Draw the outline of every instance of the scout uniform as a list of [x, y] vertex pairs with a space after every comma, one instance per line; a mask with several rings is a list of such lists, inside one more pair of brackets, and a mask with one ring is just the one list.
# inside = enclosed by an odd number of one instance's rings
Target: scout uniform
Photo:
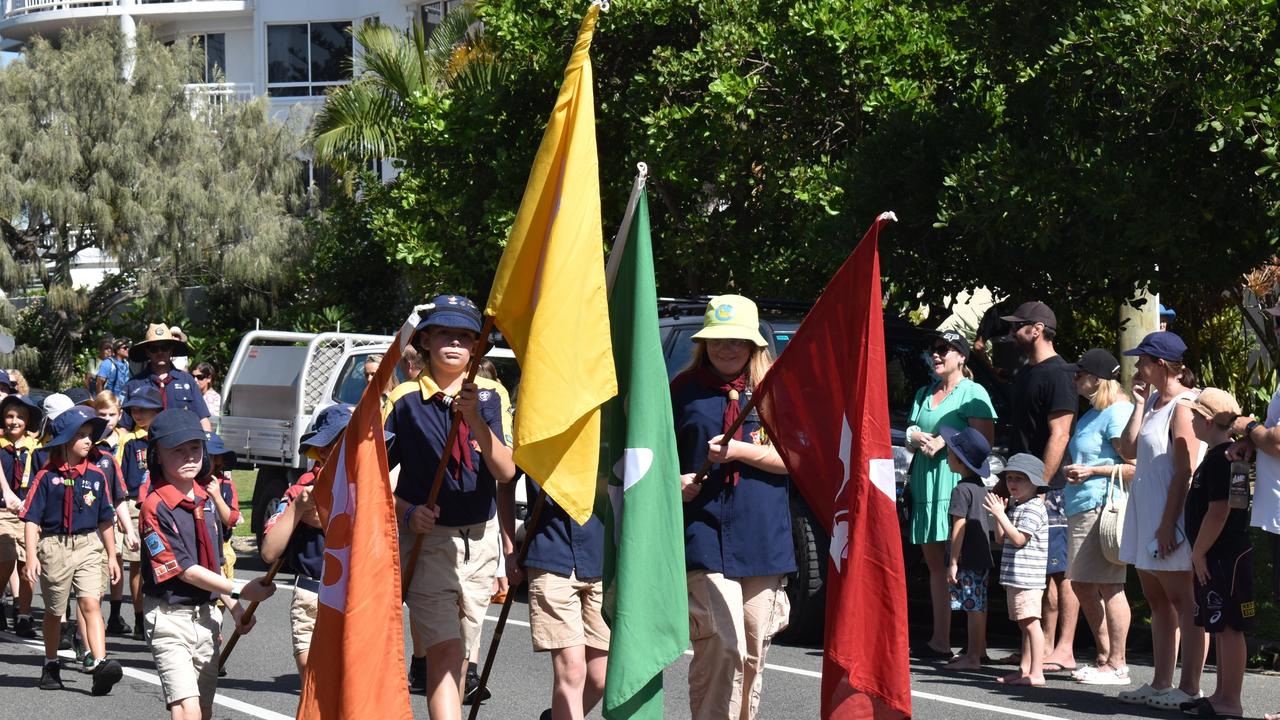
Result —
[[[144, 388], [153, 388], [158, 392], [162, 408], [188, 408], [201, 419], [208, 419], [210, 414], [194, 376], [173, 366], [163, 380], [153, 373], [148, 365], [142, 372], [134, 376], [126, 385], [121, 398], [123, 405], [127, 408], [129, 399]], [[149, 327], [144, 339], [129, 349], [129, 360], [146, 364], [148, 360], [146, 350], [162, 344], [169, 344], [173, 349], [173, 356], [190, 355], [192, 350], [186, 343], [175, 338], [168, 327], [156, 323]]]
[[[142, 502], [145, 496], [148, 483], [148, 467], [147, 463], [149, 438], [147, 429], [135, 427], [132, 431], [127, 432], [117, 450], [117, 458], [123, 479], [124, 491], [123, 497], [127, 500], [130, 516], [136, 529], [139, 520]], [[127, 413], [134, 409], [148, 409], [161, 410], [162, 404], [160, 393], [153, 387], [144, 387], [127, 399], [121, 407]], [[140, 548], [135, 550], [126, 549], [122, 543], [118, 543], [122, 560], [136, 563], [141, 561]]]
[[[34, 475], [39, 466], [34, 465], [34, 454], [37, 444], [36, 439], [30, 435], [24, 435], [15, 442], [0, 437], [0, 468], [11, 490], [20, 500], [24, 500]], [[0, 509], [0, 563], [25, 562], [25, 555], [23, 522], [19, 516], [22, 506]], [[19, 404], [27, 409], [29, 431], [39, 427], [43, 413], [39, 407], [26, 396], [10, 395], [0, 402], [0, 420], [12, 406]]]
[[[234, 579], [234, 568], [236, 556], [230, 542], [234, 528], [242, 519], [237, 492], [229, 470], [217, 474], [219, 481], [219, 496], [231, 512], [226, 524], [222, 523], [220, 513], [219, 520], [223, 538], [222, 555], [222, 573], [229, 579]], [[226, 466], [232, 466], [235, 461], [235, 454], [226, 448], [221, 438], [216, 433], [206, 432], [206, 451], [211, 458], [223, 456], [227, 457]], [[212, 473], [209, 482], [214, 477]]]
[[[216, 605], [217, 594], [183, 581], [182, 572], [198, 564], [215, 573], [220, 573], [221, 528], [213, 499], [196, 483], [190, 497], [158, 477], [143, 501], [141, 515], [144, 623], [167, 707], [190, 697], [199, 697], [201, 708], [211, 708], [216, 687], [222, 613]], [[151, 429], [151, 453], [162, 443], [166, 448], [206, 437], [197, 417], [189, 412], [166, 412], [158, 416]]]

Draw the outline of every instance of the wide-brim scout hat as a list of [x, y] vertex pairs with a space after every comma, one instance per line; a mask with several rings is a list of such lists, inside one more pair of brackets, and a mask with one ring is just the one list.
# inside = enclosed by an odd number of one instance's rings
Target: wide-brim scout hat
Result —
[[167, 343], [172, 349], [172, 356], [182, 356], [192, 354], [191, 348], [185, 341], [176, 337], [168, 326], [159, 323], [149, 325], [144, 338], [133, 345], [129, 350], [129, 359], [136, 362], [147, 362], [146, 350]]
[[988, 458], [991, 450], [988, 441], [979, 431], [970, 427], [960, 431], [948, 426], [944, 426], [939, 429], [940, 435], [944, 440], [950, 452], [954, 453], [963, 464], [977, 475], [984, 478], [990, 475], [990, 468]]
[[754, 302], [740, 295], [720, 295], [712, 298], [708, 303], [704, 316], [703, 328], [692, 336], [694, 340], [729, 339], [748, 340], [760, 348], [767, 348], [767, 343], [759, 331], [758, 309]]
[[0, 370], [0, 389], [11, 393], [14, 389], [14, 384], [11, 377], [8, 372], [4, 370]]
[[159, 389], [152, 385], [148, 384], [134, 390], [122, 404], [122, 408], [127, 410], [134, 409], [153, 409], [160, 410], [164, 407]]
[[333, 443], [350, 421], [352, 414], [352, 407], [344, 404], [337, 404], [324, 408], [314, 419], [311, 429], [300, 438], [300, 445], [304, 447], [326, 447]]
[[61, 393], [68, 397], [72, 401], [74, 405], [91, 405], [93, 402], [93, 396], [86, 388], [80, 387], [73, 387], [65, 390]]
[[48, 441], [47, 446], [57, 446], [72, 442], [80, 428], [88, 423], [93, 429], [89, 438], [95, 443], [101, 440], [106, 435], [108, 423], [106, 419], [97, 417], [92, 409], [82, 406], [74, 406], [59, 414], [52, 422], [52, 438]]
[[29, 397], [24, 395], [11, 394], [0, 400], [0, 418], [1, 420], [11, 404], [19, 404], [26, 408], [28, 413], [28, 418], [27, 422], [28, 430], [36, 430], [43, 418], [44, 414], [43, 409]]
[[482, 315], [475, 303], [467, 297], [459, 295], [441, 295], [432, 299], [430, 306], [425, 315], [415, 328], [415, 334], [431, 326], [468, 330], [478, 335], [482, 329]]

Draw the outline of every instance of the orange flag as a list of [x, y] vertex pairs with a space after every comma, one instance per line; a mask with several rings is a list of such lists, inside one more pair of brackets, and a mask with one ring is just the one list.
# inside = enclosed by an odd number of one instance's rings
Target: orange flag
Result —
[[412, 720], [405, 666], [397, 530], [381, 413], [381, 390], [387, 386], [401, 356], [401, 342], [395, 342], [356, 406], [346, 431], [316, 482], [313, 491], [325, 531], [324, 567], [317, 619], [297, 713], [297, 720], [361, 720], [369, 718]]

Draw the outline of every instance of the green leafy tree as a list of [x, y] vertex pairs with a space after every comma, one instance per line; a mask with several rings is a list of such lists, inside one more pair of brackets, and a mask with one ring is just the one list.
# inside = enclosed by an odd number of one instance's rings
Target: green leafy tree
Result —
[[[64, 33], [57, 47], [39, 38], [0, 74], [0, 218], [0, 285], [8, 294], [33, 296], [32, 323], [43, 330], [45, 357], [36, 374], [61, 383], [70, 378], [74, 353], [117, 308], [147, 296], [159, 312], [177, 308], [182, 287], [206, 285], [236, 299], [238, 306], [269, 308], [302, 241], [301, 222], [289, 209], [300, 168], [296, 159], [298, 132], [268, 117], [264, 102], [219, 104], [190, 94], [185, 86], [198, 59], [181, 43], [167, 48], [140, 31], [135, 47], [129, 48], [113, 25]], [[92, 290], [77, 285], [71, 277], [74, 259], [95, 250], [119, 264]], [[121, 61], [128, 54], [134, 63], [130, 81], [122, 80]]]

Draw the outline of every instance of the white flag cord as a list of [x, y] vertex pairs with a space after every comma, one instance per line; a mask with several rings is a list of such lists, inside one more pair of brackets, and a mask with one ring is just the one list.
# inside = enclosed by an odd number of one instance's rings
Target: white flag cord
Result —
[[638, 170], [622, 221], [611, 250], [606, 268], [606, 283], [607, 293], [611, 290], [628, 240], [631, 223], [640, 195], [645, 187], [649, 171], [646, 163], [642, 162], [636, 164]]

